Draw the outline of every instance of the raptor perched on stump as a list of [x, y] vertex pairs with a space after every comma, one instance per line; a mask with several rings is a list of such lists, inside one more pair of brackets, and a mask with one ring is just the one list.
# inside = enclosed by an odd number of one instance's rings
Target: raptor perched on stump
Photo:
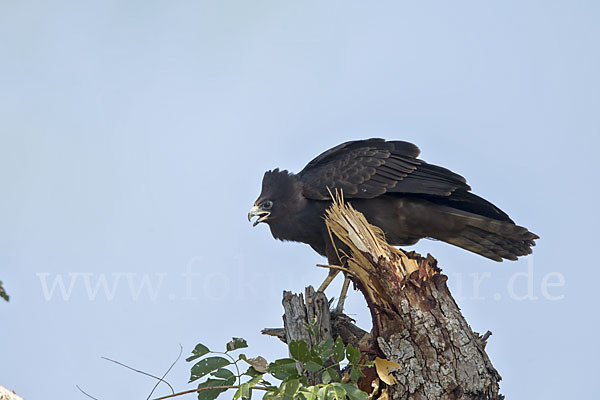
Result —
[[538, 236], [513, 222], [507, 214], [491, 203], [473, 193], [463, 177], [445, 168], [430, 164], [418, 158], [420, 151], [414, 144], [402, 141], [387, 141], [383, 139], [367, 139], [343, 143], [326, 151], [311, 161], [297, 174], [277, 169], [265, 172], [262, 183], [262, 191], [248, 215], [249, 219], [257, 217], [254, 226], [262, 222], [269, 225], [273, 237], [280, 240], [306, 243], [334, 265], [339, 261], [323, 219], [325, 211], [332, 203], [331, 193], [338, 191], [343, 192], [344, 199], [365, 216], [368, 222], [382, 229], [388, 242], [400, 246], [414, 244], [423, 238], [434, 238], [454, 245], [496, 261], [515, 260], [520, 256], [530, 254]]

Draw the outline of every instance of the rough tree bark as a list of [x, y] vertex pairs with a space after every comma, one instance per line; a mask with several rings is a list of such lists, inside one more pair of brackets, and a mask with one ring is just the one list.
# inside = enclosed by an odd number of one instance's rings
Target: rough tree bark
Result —
[[[283, 305], [285, 312], [283, 317], [284, 325], [284, 337], [286, 344], [294, 340], [303, 340], [308, 343], [309, 348], [332, 336], [331, 316], [329, 310], [329, 303], [324, 293], [320, 292], [316, 293], [313, 287], [310, 286], [305, 289], [305, 298], [300, 294], [295, 295], [290, 292], [285, 291], [283, 297]], [[314, 322], [318, 329], [317, 335], [313, 336], [309, 334], [309, 325]], [[319, 381], [319, 377], [311, 373], [308, 378], [309, 384], [313, 385]]]
[[401, 366], [393, 372], [396, 382], [387, 386], [374, 373], [368, 374], [358, 386], [372, 393], [372, 399], [504, 399], [499, 390], [500, 376], [491, 363], [484, 349], [489, 332], [482, 337], [472, 330], [462, 315], [446, 284], [447, 278], [437, 266], [434, 258], [429, 255], [424, 258], [415, 253], [405, 253], [388, 244], [380, 230], [369, 224], [362, 215], [338, 198], [326, 215], [326, 222], [332, 236], [340, 240], [350, 250], [342, 256], [344, 270], [364, 296], [371, 312], [373, 329], [370, 335], [356, 327], [343, 315], [328, 316], [327, 300], [321, 293], [311, 294], [312, 302], [319, 311], [308, 311], [315, 308], [308, 303], [304, 308], [289, 291], [284, 294], [285, 322], [286, 339], [305, 339], [305, 333], [290, 328], [310, 313], [317, 313], [320, 319], [326, 323], [324, 330], [335, 337], [339, 335], [347, 342], [362, 340], [360, 346], [367, 356], [374, 358], [370, 353], [394, 362]]
[[[293, 340], [304, 340], [311, 346], [320, 342], [332, 336], [331, 320], [328, 301], [324, 293], [320, 292], [316, 293], [312, 287], [305, 288], [305, 297], [303, 298], [302, 294], [295, 295], [290, 292], [285, 291], [283, 298], [283, 305], [285, 312], [283, 318], [286, 344]], [[309, 333], [308, 326], [313, 320], [319, 328], [317, 337], [312, 338]]]

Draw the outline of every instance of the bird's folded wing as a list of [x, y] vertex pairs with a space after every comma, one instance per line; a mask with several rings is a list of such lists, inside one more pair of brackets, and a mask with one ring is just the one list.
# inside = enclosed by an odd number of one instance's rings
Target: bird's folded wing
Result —
[[303, 184], [303, 193], [305, 197], [317, 200], [331, 199], [329, 191], [342, 190], [345, 198], [373, 198], [386, 193], [407, 193], [440, 196], [448, 196], [457, 189], [470, 190], [464, 178], [447, 169], [427, 163], [417, 158], [420, 149], [408, 142], [394, 141], [387, 142], [382, 139], [371, 139], [344, 143], [325, 152], [313, 160], [298, 174]]

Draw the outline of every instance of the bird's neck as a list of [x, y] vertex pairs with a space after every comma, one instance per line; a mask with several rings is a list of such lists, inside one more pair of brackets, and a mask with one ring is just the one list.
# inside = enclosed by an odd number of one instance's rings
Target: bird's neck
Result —
[[286, 217], [273, 222], [269, 224], [273, 237], [280, 240], [300, 242], [310, 244], [316, 240], [315, 233], [319, 232], [320, 237], [326, 230], [326, 228], [323, 216], [326, 209], [330, 204], [330, 202], [324, 201], [307, 201], [303, 208], [293, 213], [289, 213]]

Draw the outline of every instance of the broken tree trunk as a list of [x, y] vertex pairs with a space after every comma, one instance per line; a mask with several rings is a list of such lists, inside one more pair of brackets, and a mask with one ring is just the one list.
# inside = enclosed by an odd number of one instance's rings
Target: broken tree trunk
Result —
[[367, 222], [364, 216], [342, 201], [338, 196], [331, 208], [327, 211], [326, 222], [330, 234], [345, 245], [346, 254], [340, 256], [345, 270], [365, 297], [372, 316], [374, 349], [384, 358], [398, 363], [400, 367], [393, 374], [397, 381], [384, 389], [389, 399], [501, 399], [498, 382], [502, 379], [491, 363], [485, 351], [485, 340], [489, 334], [482, 338], [472, 330], [462, 315], [446, 284], [447, 278], [437, 266], [434, 258], [429, 255], [424, 258], [415, 253], [406, 254], [387, 243], [381, 230]]
[[[499, 392], [500, 376], [491, 363], [484, 349], [489, 332], [482, 337], [472, 330], [462, 315], [446, 284], [447, 278], [436, 265], [436, 260], [429, 255], [424, 258], [415, 253], [404, 253], [385, 242], [383, 233], [376, 227], [370, 225], [362, 215], [338, 197], [325, 216], [332, 241], [344, 249], [340, 253], [341, 266], [332, 267], [344, 270], [365, 297], [372, 317], [373, 329], [370, 335], [354, 325], [349, 317], [335, 313], [330, 314], [327, 300], [323, 293], [315, 293], [311, 286], [306, 291], [306, 304], [301, 294], [284, 293], [285, 329], [266, 330], [262, 333], [274, 335], [285, 341], [302, 339], [311, 344], [325, 338], [341, 336], [344, 341], [359, 347], [366, 358], [373, 360], [376, 356], [395, 362], [399, 367], [390, 374], [382, 371], [365, 371], [365, 376], [359, 383], [360, 388], [370, 393], [370, 399], [462, 399], [495, 400], [504, 398]], [[320, 325], [319, 338], [311, 338], [305, 325], [317, 317]]]

